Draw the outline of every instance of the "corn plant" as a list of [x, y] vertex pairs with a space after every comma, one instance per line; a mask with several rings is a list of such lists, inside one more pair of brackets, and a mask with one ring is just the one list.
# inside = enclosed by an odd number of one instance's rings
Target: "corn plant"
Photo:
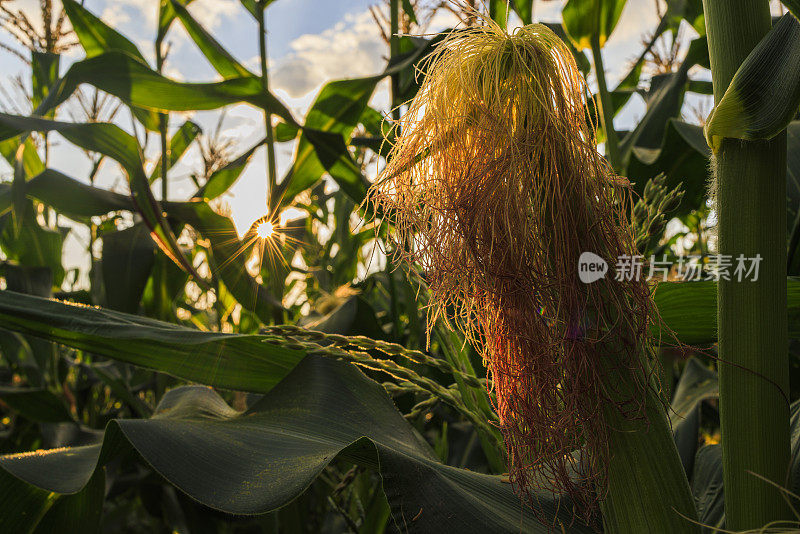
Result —
[[[255, 73], [196, 19], [191, 0], [159, 0], [152, 56], [79, 1], [41, 2], [40, 21], [0, 0], [0, 20], [19, 45], [3, 52], [23, 57], [30, 71], [2, 91], [0, 153], [8, 165], [0, 189], [0, 532], [665, 532], [792, 531], [798, 528], [800, 405], [800, 282], [800, 121], [795, 120], [800, 100], [800, 4], [786, 0], [779, 10], [765, 0], [664, 0], [653, 3], [660, 21], [644, 38], [642, 51], [614, 77], [606, 47], [628, 3], [624, 0], [568, 0], [559, 23], [536, 23], [536, 1], [445, 2], [393, 0], [370, 9], [388, 48], [386, 69], [369, 77], [334, 80], [322, 86], [302, 120], [273, 91], [266, 23], [274, 0], [241, 0], [259, 53]], [[266, 158], [264, 215], [239, 237], [224, 197], [258, 153]], [[169, 78], [170, 40], [179, 25], [218, 75], [215, 81], [186, 83]], [[247, 103], [263, 117], [263, 138], [250, 147], [220, 134], [227, 106]], [[69, 176], [50, 150], [54, 132], [88, 158], [89, 175]], [[67, 273], [62, 262], [68, 234], [84, 227], [90, 271]], [[723, 256], [761, 258], [758, 280], [717, 277]], [[202, 160], [190, 175], [196, 191], [179, 200], [170, 186], [194, 147]], [[621, 257], [640, 258], [644, 272], [666, 262], [663, 279], [616, 277]], [[579, 265], [584, 252], [593, 252], [610, 270], [590, 283], [580, 280]], [[699, 120], [686, 119], [689, 93], [715, 99]], [[219, 111], [217, 131], [206, 131], [183, 112]], [[626, 104], [639, 98], [646, 107], [630, 129], [620, 129]], [[124, 191], [101, 188], [95, 180], [103, 168], [122, 177]], [[430, 35], [435, 13], [453, 13], [460, 26]], [[378, 109], [372, 97], [383, 79], [390, 85], [389, 109]], [[276, 147], [292, 146], [293, 162], [280, 177]], [[79, 45], [84, 57], [69, 60], [63, 53]], [[301, 216], [286, 223], [287, 207]]]

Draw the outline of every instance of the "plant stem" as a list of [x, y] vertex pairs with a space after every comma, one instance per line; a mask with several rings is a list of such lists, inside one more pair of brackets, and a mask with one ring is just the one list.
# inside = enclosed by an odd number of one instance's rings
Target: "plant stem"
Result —
[[[789, 379], [786, 301], [786, 138], [784, 132], [769, 141], [744, 141], [725, 139], [713, 160], [712, 169], [715, 174], [718, 226], [718, 252], [736, 259], [741, 255], [746, 258], [761, 257], [758, 281], [719, 281], [718, 292], [720, 410], [725, 498], [726, 527], [731, 530], [760, 529], [771, 521], [794, 519], [779, 491], [751, 474], [756, 473], [782, 486], [786, 486], [790, 453], [788, 392]], [[740, 64], [772, 26], [768, 0], [703, 0], [715, 100], [719, 102]]]
[[[273, 131], [272, 124], [272, 115], [268, 108], [264, 107], [264, 111], [266, 135], [267, 163], [267, 205], [271, 211], [277, 207], [278, 199], [273, 198], [277, 183], [276, 170], [276, 162]], [[268, 61], [266, 35], [266, 25], [265, 20], [266, 2], [262, 1], [259, 1], [259, 17], [258, 21], [259, 29], [259, 46], [262, 86], [265, 93], [269, 93]]]
[[621, 161], [619, 147], [619, 141], [613, 123], [613, 107], [611, 102], [611, 98], [606, 81], [601, 49], [598, 36], [593, 36], [591, 40], [591, 47], [593, 59], [594, 70], [598, 85], [598, 90], [601, 122], [606, 138], [606, 154], [613, 169], [617, 172], [621, 172]]

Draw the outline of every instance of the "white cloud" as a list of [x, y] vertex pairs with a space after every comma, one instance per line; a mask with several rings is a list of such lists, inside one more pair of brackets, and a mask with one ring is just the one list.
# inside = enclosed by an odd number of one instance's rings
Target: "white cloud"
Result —
[[[158, 18], [159, 4], [151, 0], [108, 0], [108, 6], [103, 12], [103, 20], [113, 26], [112, 21], [130, 22], [130, 14], [135, 15], [137, 19], [143, 17], [143, 24], [150, 28], [154, 28]], [[196, 0], [189, 5], [189, 12], [207, 29], [212, 30], [221, 24], [224, 18], [234, 16], [241, 7], [238, 0]], [[122, 13], [125, 8], [130, 10], [134, 13]]]
[[276, 62], [272, 77], [274, 88], [282, 90], [292, 98], [300, 98], [332, 79], [347, 77], [358, 77], [379, 73], [385, 66], [385, 56], [388, 51], [377, 26], [368, 11], [355, 15], [349, 14], [345, 16], [344, 21], [318, 34], [306, 34], [299, 37], [290, 44], [291, 52]]

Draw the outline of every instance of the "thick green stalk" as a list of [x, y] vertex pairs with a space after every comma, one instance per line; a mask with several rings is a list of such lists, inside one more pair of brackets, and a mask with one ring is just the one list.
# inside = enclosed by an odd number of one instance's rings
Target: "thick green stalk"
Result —
[[[718, 300], [720, 407], [727, 529], [732, 530], [758, 529], [774, 520], [793, 519], [779, 491], [751, 474], [756, 473], [780, 485], [786, 485], [790, 457], [788, 390], [789, 385], [786, 300], [786, 143], [785, 132], [770, 141], [724, 140], [713, 161], [718, 221], [718, 253], [734, 257], [761, 257], [757, 281], [721, 281], [718, 286]], [[769, 2], [765, 0], [703, 0], [715, 98], [718, 103], [739, 66], [771, 26]]]
[[600, 44], [597, 35], [591, 39], [591, 47], [593, 58], [593, 63], [598, 86], [600, 113], [601, 120], [606, 139], [606, 153], [610, 163], [616, 172], [621, 172], [621, 160], [619, 148], [619, 141], [613, 123], [613, 108], [610, 94], [605, 77], [604, 66]]

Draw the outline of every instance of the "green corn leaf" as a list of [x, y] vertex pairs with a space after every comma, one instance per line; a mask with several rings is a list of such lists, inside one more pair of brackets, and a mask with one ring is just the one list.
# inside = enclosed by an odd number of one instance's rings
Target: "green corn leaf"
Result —
[[106, 24], [75, 0], [63, 0], [63, 6], [81, 45], [85, 52], [87, 57], [94, 57], [110, 50], [117, 50], [125, 52], [146, 64], [146, 60], [136, 45], [124, 36]]
[[144, 171], [138, 144], [134, 138], [113, 124], [104, 123], [75, 124], [28, 117], [0, 114], [0, 124], [11, 130], [23, 130], [56, 131], [72, 143], [85, 149], [103, 154], [117, 161], [127, 173], [132, 196], [136, 206], [153, 233], [154, 239], [159, 246], [174, 262], [193, 275], [198, 283], [203, 283], [203, 279], [198, 275], [181, 250], [164, 216], [158, 201], [154, 198]]
[[[171, 169], [178, 161], [201, 132], [201, 127], [191, 121], [186, 120], [172, 136], [169, 143], [169, 150], [168, 169]], [[148, 180], [151, 185], [156, 179], [161, 177], [161, 157], [159, 157]]]
[[50, 285], [60, 285], [65, 274], [62, 264], [62, 254], [64, 237], [60, 231], [40, 226], [35, 214], [34, 207], [31, 201], [24, 199], [21, 213], [17, 212], [21, 224], [16, 231], [9, 225], [5, 225], [0, 236], [0, 246], [8, 259], [18, 262], [22, 266], [28, 268], [46, 268], [51, 272]]
[[[167, 392], [152, 418], [143, 420], [117, 420], [108, 425], [103, 445], [40, 452], [36, 455], [11, 455], [0, 457], [0, 467], [31, 484], [60, 492], [78, 491], [95, 470], [132, 446], [155, 471], [188, 495], [211, 508], [237, 514], [255, 514], [277, 509], [301, 494], [334, 458], [342, 458], [380, 471], [395, 525], [413, 524], [414, 531], [515, 533], [520, 532], [543, 533], [562, 528], [577, 534], [591, 531], [578, 523], [572, 523], [570, 505], [542, 493], [537, 503], [546, 520], [539, 522], [530, 508], [524, 507], [511, 486], [500, 478], [440, 464], [428, 445], [422, 441], [396, 409], [384, 390], [351, 365], [308, 356], [279, 384], [244, 414], [231, 408], [210, 388], [184, 387]], [[59, 478], [51, 476], [58, 465]]]
[[[139, 60], [145, 66], [147, 62], [137, 46], [124, 36], [109, 26], [74, 0], [64, 0], [63, 6], [82, 47], [88, 58], [94, 57], [111, 50], [121, 51]], [[131, 110], [140, 122], [148, 129], [152, 131], [158, 129], [158, 118], [156, 114], [148, 110], [132, 106]], [[36, 102], [34, 107], [39, 106]]]
[[281, 309], [282, 305], [280, 301], [272, 297], [264, 286], [256, 282], [247, 271], [246, 262], [256, 240], [247, 237], [244, 241], [239, 240], [235, 227], [230, 218], [217, 214], [206, 202], [186, 202], [184, 203], [170, 203], [166, 207], [169, 214], [191, 226], [205, 239], [209, 242], [211, 255], [210, 259], [215, 275], [222, 280], [228, 290], [244, 308], [254, 313], [263, 322], [269, 322], [271, 318], [271, 311], [276, 308]]
[[749, 140], [770, 139], [786, 128], [795, 116], [800, 105], [800, 22], [790, 13], [782, 18], [752, 51], [738, 69], [729, 86], [710, 115], [705, 126], [705, 135], [709, 145], [716, 151], [724, 138], [735, 138]]
[[[255, 314], [265, 323], [271, 319], [270, 310], [282, 305], [248, 274], [246, 261], [253, 243], [240, 241], [235, 227], [230, 218], [218, 214], [204, 201], [187, 202], [167, 202], [164, 207], [168, 215], [184, 224], [189, 224], [209, 243], [211, 255], [210, 259], [215, 265], [214, 271], [234, 297], [245, 309]], [[26, 194], [51, 206], [57, 211], [80, 220], [122, 210], [133, 211], [135, 207], [130, 197], [88, 185], [55, 171], [49, 169], [26, 183]], [[0, 185], [0, 215], [10, 207], [10, 188]], [[132, 288], [128, 287], [120, 289], [127, 294]], [[56, 258], [60, 266], [60, 247]], [[24, 250], [35, 250], [29, 246]], [[30, 225], [30, 229], [39, 228]], [[142, 249], [138, 254], [146, 252]]]
[[310, 130], [317, 130], [310, 137], [302, 133], [295, 153], [294, 165], [279, 184], [274, 199], [284, 205], [291, 203], [296, 195], [317, 183], [325, 172], [329, 172], [341, 188], [358, 204], [362, 203], [366, 180], [356, 168], [346, 148], [346, 142], [359, 122], [378, 83], [384, 78], [411, 68], [430, 49], [431, 41], [419, 43], [412, 52], [401, 58], [379, 75], [358, 79], [338, 80], [330, 82], [323, 87], [307, 114], [304, 127]]
[[507, 18], [508, 14], [507, 5], [508, 7], [507, 0], [490, 0], [489, 4], [489, 12], [490, 16], [501, 28], [506, 29], [507, 27]]
[[531, 24], [532, 22], [534, 0], [511, 0], [510, 5], [513, 10], [517, 13], [524, 24]]
[[706, 143], [701, 127], [674, 119], [668, 119], [660, 148], [633, 147], [627, 170], [627, 176], [634, 184], [635, 189], [640, 195], [649, 178], [663, 172], [667, 176], [666, 185], [670, 188], [674, 188], [681, 184], [685, 200], [678, 207], [674, 215], [683, 215], [704, 203], [707, 193], [708, 163], [711, 153]]
[[31, 421], [48, 423], [67, 422], [74, 421], [62, 400], [48, 390], [42, 389], [0, 386], [0, 399], [13, 410]]
[[225, 79], [255, 76], [243, 66], [208, 33], [191, 15], [184, 5], [177, 0], [171, 0], [172, 8], [189, 35], [215, 70]]
[[194, 197], [209, 200], [216, 198], [225, 193], [238, 179], [249, 163], [256, 150], [266, 143], [266, 138], [264, 138], [241, 155], [213, 173], [205, 184], [195, 193]]
[[92, 352], [120, 361], [164, 372], [180, 378], [221, 388], [262, 393], [272, 390], [304, 356], [302, 352], [264, 343], [260, 336], [227, 334], [200, 331], [165, 322], [109, 310], [66, 303], [0, 290], [0, 316], [6, 328]]
[[[288, 108], [270, 93], [265, 93], [258, 77], [240, 77], [213, 83], [180, 83], [165, 77], [125, 52], [114, 50], [74, 63], [67, 71], [41, 107], [48, 110], [60, 104], [72, 95], [79, 85], [86, 83], [119, 98], [128, 104], [158, 112], [210, 110], [233, 104], [245, 102], [270, 111], [291, 125], [298, 125]], [[0, 132], [0, 139], [6, 139], [20, 132], [3, 128]], [[43, 110], [36, 110], [40, 115]]]
[[[130, 196], [109, 191], [85, 184], [52, 169], [46, 169], [28, 181], [25, 185], [25, 192], [28, 197], [35, 199], [53, 208], [59, 213], [76, 220], [83, 221], [95, 216], [101, 216], [110, 212], [122, 210], [134, 211], [135, 207]], [[6, 214], [11, 207], [11, 187], [6, 184], [0, 184], [0, 215]]]
[[576, 47], [580, 51], [591, 47], [591, 41], [594, 37], [599, 40], [599, 45], [602, 47], [615, 28], [627, 0], [569, 0], [563, 9], [562, 14], [565, 29]]
[[[160, 0], [158, 29], [157, 31], [156, 40], [157, 46], [162, 44], [177, 14], [173, 8], [172, 1], [170, 0]], [[188, 6], [193, 0], [181, 0], [181, 4], [184, 6]]]
[[31, 101], [33, 108], [38, 107], [48, 94], [52, 85], [58, 79], [60, 62], [60, 56], [56, 54], [32, 51], [31, 56], [32, 84], [32, 97]]
[[[692, 345], [704, 345], [716, 342], [717, 334], [716, 312], [717, 308], [717, 283], [712, 281], [702, 281], [698, 282], [667, 282], [658, 284], [655, 295], [655, 301], [666, 330], [653, 332], [668, 342], [673, 332], [682, 343]], [[788, 314], [792, 317], [800, 316], [800, 279], [788, 278], [787, 285]], [[800, 321], [790, 321], [789, 334], [791, 338], [800, 339]]]
[[139, 312], [140, 302], [154, 265], [156, 248], [145, 225], [138, 224], [123, 230], [106, 233], [102, 235], [103, 248], [99, 268], [102, 281], [104, 305], [111, 309], [131, 313]]

